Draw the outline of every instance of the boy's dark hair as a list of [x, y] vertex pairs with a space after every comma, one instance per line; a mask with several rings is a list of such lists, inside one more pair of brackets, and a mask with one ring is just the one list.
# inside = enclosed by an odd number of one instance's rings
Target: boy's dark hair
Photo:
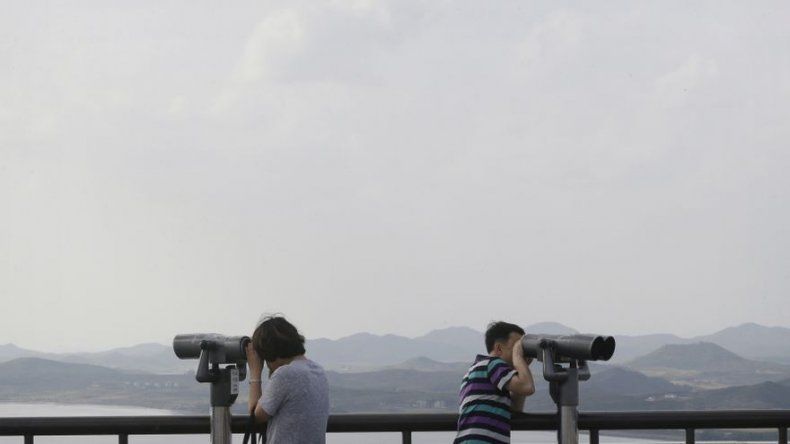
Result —
[[266, 318], [255, 330], [252, 337], [252, 341], [253, 347], [256, 352], [263, 360], [271, 362], [279, 358], [285, 359], [305, 354], [304, 343], [305, 339], [298, 331], [295, 326], [288, 322], [284, 317], [275, 315]]
[[521, 335], [526, 334], [520, 326], [502, 321], [496, 321], [498, 322], [493, 322], [488, 325], [485, 335], [485, 341], [486, 349], [489, 353], [493, 350], [495, 342], [500, 341], [507, 341], [511, 333], [517, 333]]

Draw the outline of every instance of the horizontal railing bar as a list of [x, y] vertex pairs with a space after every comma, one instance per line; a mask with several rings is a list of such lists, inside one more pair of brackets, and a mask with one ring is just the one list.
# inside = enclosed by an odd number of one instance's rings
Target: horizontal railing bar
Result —
[[[585, 412], [579, 414], [578, 425], [581, 430], [613, 430], [712, 429], [767, 428], [780, 429], [790, 427], [790, 410], [739, 410], [735, 411], [661, 411], [639, 412]], [[55, 417], [28, 417], [0, 418], [0, 436], [49, 435], [118, 435], [181, 434], [207, 434], [210, 430], [209, 416], [195, 416]], [[415, 432], [452, 431], [456, 429], [457, 414], [338, 414], [329, 417], [328, 432]], [[557, 430], [558, 419], [556, 414], [538, 413], [534, 414], [515, 415], [512, 422], [514, 430]], [[234, 433], [244, 433], [248, 418], [244, 416], [233, 416], [231, 428]]]
[[593, 412], [581, 413], [579, 417], [579, 429], [587, 429], [594, 428], [612, 430], [687, 429], [710, 429], [777, 428], [790, 424], [790, 410], [716, 410], [712, 411], [662, 411], [640, 412]]

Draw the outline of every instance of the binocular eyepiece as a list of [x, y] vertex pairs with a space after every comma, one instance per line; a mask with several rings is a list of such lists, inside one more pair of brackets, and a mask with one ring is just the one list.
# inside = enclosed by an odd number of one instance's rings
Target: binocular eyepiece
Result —
[[616, 346], [615, 339], [610, 336], [588, 335], [581, 334], [575, 335], [555, 335], [525, 334], [520, 342], [525, 356], [542, 360], [544, 350], [551, 350], [556, 363], [564, 360], [607, 361], [612, 357]]

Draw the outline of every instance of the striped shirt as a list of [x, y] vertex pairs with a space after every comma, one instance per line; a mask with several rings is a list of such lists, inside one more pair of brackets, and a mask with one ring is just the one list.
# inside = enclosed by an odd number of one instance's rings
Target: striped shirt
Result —
[[511, 398], [506, 386], [513, 376], [517, 374], [516, 370], [501, 358], [482, 355], [478, 355], [463, 379], [460, 391], [460, 399], [459, 418], [457, 427], [458, 432], [454, 443], [510, 443]]

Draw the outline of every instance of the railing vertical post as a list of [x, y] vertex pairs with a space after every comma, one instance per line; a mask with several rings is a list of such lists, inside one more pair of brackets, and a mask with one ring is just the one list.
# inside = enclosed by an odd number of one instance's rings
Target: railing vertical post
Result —
[[590, 429], [589, 432], [589, 444], [599, 444], [599, 430], [597, 429]]
[[118, 436], [118, 440], [119, 444], [128, 444], [128, 434], [119, 434]]
[[409, 430], [405, 430], [403, 431], [402, 432], [402, 443], [405, 444], [411, 444], [412, 442], [412, 438], [411, 431]]
[[695, 444], [695, 429], [693, 428], [688, 428], [686, 429], [685, 430], [685, 440], [686, 444]]
[[33, 444], [34, 442], [34, 435], [30, 434], [26, 434], [25, 436], [24, 434], [24, 444]]
[[778, 430], [778, 444], [788, 444], [788, 428], [786, 427], [780, 427]]

